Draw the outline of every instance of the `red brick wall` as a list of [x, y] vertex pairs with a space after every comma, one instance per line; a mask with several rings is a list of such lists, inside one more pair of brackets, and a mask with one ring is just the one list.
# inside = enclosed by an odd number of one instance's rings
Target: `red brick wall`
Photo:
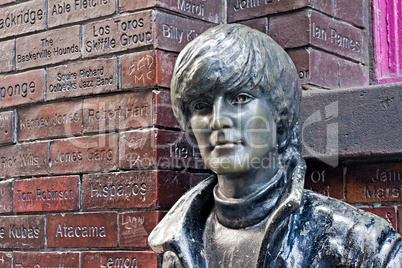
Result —
[[194, 144], [186, 140], [171, 110], [169, 93], [170, 79], [177, 53], [199, 34], [222, 20], [221, 2], [212, 1], [189, 7], [177, 5], [177, 1], [56, 0], [32, 1], [0, 1], [0, 133], [0, 246], [0, 267], [27, 267], [55, 265], [66, 267], [157, 267], [158, 258], [147, 245], [147, 236], [177, 199], [193, 184], [209, 175]]
[[259, 24], [257, 28], [264, 32], [267, 28], [269, 35], [286, 50], [294, 62], [303, 83], [326, 88], [340, 88], [369, 85], [369, 58], [368, 49], [370, 41], [368, 37], [369, 32], [368, 4], [366, 0], [347, 1], [343, 0], [328, 1], [322, 0], [280, 1], [264, 0], [227, 0], [227, 22], [238, 22], [250, 26]]
[[[171, 111], [169, 91], [171, 74], [177, 54], [186, 44], [208, 28], [222, 22], [239, 22], [268, 33], [285, 48], [294, 61], [304, 84], [333, 89], [367, 85], [369, 68], [368, 51], [369, 30], [368, 5], [365, 0], [353, 2], [340, 0], [333, 1], [303, 1], [227, 0], [155, 0], [151, 1], [81, 0], [0, 0], [0, 267], [30, 267], [60, 264], [66, 267], [157, 267], [158, 258], [146, 244], [147, 236], [168, 210], [185, 191], [208, 175], [196, 147], [181, 131]], [[305, 187], [345, 201], [370, 211], [383, 217], [396, 227], [402, 210], [401, 164], [392, 158], [388, 161], [368, 157], [360, 158], [358, 152], [349, 158], [342, 158], [337, 168], [330, 168], [310, 157]]]

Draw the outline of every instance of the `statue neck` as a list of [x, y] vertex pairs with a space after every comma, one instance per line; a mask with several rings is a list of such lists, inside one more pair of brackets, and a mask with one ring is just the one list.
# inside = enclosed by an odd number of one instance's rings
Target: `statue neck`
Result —
[[218, 186], [217, 190], [222, 196], [226, 198], [230, 198], [239, 199], [246, 198], [256, 192], [270, 184], [273, 179], [278, 171], [278, 167], [266, 169], [260, 168], [256, 170], [250, 170], [245, 173], [232, 174], [224, 175], [217, 175], [218, 181]]
[[269, 216], [275, 206], [280, 202], [280, 198], [286, 190], [286, 172], [281, 168], [273, 175], [271, 180], [256, 191], [246, 196], [239, 198], [228, 198], [219, 191], [219, 186], [220, 182], [216, 185], [213, 192], [215, 203], [215, 212], [220, 223], [225, 226], [231, 228], [242, 228], [254, 225]]

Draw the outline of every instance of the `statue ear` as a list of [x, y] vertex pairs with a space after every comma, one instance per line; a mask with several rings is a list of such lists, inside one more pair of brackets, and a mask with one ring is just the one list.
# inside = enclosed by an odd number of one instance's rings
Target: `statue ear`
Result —
[[280, 119], [279, 123], [278, 121], [277, 124], [277, 143], [278, 153], [279, 153], [283, 152], [286, 148], [288, 144], [288, 124], [286, 119]]

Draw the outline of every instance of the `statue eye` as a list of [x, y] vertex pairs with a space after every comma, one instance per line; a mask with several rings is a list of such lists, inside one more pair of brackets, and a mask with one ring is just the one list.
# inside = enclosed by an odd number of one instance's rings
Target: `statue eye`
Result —
[[232, 104], [238, 105], [245, 104], [249, 102], [253, 99], [254, 99], [254, 97], [246, 93], [242, 93], [238, 95], [234, 98], [233, 97]]
[[201, 111], [209, 108], [211, 106], [208, 103], [204, 102], [198, 102], [194, 104], [193, 109], [196, 111]]

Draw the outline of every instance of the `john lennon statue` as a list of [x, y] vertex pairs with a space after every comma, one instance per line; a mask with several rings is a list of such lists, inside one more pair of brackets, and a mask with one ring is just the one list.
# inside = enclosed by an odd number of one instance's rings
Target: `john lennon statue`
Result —
[[206, 179], [186, 193], [174, 206], [149, 236], [149, 243], [155, 252], [163, 253], [162, 267], [192, 267], [196, 268], [245, 267], [402, 267], [402, 238], [384, 220], [339, 201], [303, 189], [306, 166], [301, 154], [300, 121], [299, 106], [301, 95], [301, 86], [293, 63], [284, 51], [268, 35], [241, 25], [221, 25], [210, 29], [188, 44], [180, 54], [177, 60], [171, 84], [172, 104], [177, 118], [184, 129], [196, 138], [204, 162], [216, 175]]

